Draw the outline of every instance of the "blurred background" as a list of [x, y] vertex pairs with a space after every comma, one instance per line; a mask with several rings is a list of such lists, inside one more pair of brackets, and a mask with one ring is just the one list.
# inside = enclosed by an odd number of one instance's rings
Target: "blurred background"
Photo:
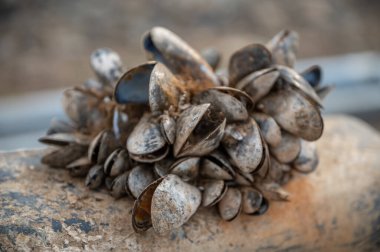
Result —
[[233, 51], [253, 42], [264, 43], [282, 29], [294, 29], [300, 34], [300, 46], [297, 69], [302, 70], [312, 64], [320, 64], [324, 71], [323, 82], [336, 85], [336, 89], [325, 101], [325, 114], [346, 113], [358, 116], [380, 129], [380, 1], [372, 0], [355, 1], [325, 0], [314, 1], [222, 0], [131, 1], [115, 0], [69, 0], [61, 1], [39, 0], [0, 0], [0, 151], [40, 146], [36, 139], [43, 134], [53, 116], [63, 117], [60, 102], [62, 89], [79, 84], [94, 76], [89, 66], [89, 54], [98, 47], [109, 47], [120, 53], [127, 69], [145, 61], [141, 45], [141, 37], [144, 32], [154, 26], [165, 26], [178, 34], [196, 49], [201, 50], [207, 47], [214, 47], [223, 52], [223, 67]]

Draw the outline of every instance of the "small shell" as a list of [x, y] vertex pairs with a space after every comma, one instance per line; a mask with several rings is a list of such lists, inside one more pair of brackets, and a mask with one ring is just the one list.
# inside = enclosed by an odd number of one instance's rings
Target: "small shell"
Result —
[[246, 214], [253, 214], [259, 210], [261, 206], [263, 201], [263, 197], [261, 193], [257, 190], [251, 187], [243, 187], [241, 188], [240, 188], [242, 195], [242, 211]]
[[315, 65], [313, 66], [312, 66], [302, 72], [301, 75], [310, 85], [312, 87], [315, 89], [316, 88], [319, 86], [322, 78], [322, 71], [320, 67], [321, 66]]
[[249, 111], [254, 108], [254, 102], [250, 96], [245, 92], [239, 89], [231, 87], [225, 86], [220, 86], [211, 88], [212, 90], [216, 90], [232, 96], [239, 100], [240, 102], [244, 104], [248, 111]]
[[235, 87], [238, 82], [243, 78], [249, 74], [256, 71], [269, 67], [272, 63], [271, 54], [263, 45], [255, 44], [250, 45], [246, 46], [237, 51], [231, 56], [228, 69], [229, 73], [230, 86]]
[[221, 59], [221, 53], [217, 50], [214, 48], [208, 48], [201, 51], [202, 58], [203, 57], [206, 61], [212, 68], [214, 70], [219, 66]]
[[235, 176], [235, 180], [234, 180], [238, 185], [243, 186], [251, 186], [253, 184], [254, 180], [254, 178], [252, 174], [250, 173], [245, 173], [244, 175], [237, 172]]
[[180, 95], [180, 91], [184, 84], [184, 83], [177, 79], [166, 67], [166, 66], [158, 62], [153, 69], [151, 73], [149, 85], [149, 103], [152, 113], [154, 114], [157, 112], [161, 114], [164, 111], [169, 109], [172, 105], [175, 109], [178, 105]]
[[327, 85], [329, 86], [320, 86], [316, 88], [317, 95], [322, 99], [326, 99], [324, 98], [336, 87], [332, 85]]
[[257, 216], [262, 215], [267, 212], [269, 208], [269, 204], [268, 200], [264, 197], [263, 198], [262, 203], [260, 207], [257, 211], [252, 214]]
[[186, 182], [190, 181], [194, 179], [198, 176], [200, 159], [199, 157], [186, 157], [176, 161], [171, 167], [169, 172], [178, 176], [184, 181]]
[[277, 34], [266, 44], [267, 48], [271, 51], [273, 59], [274, 64], [285, 65], [290, 67], [294, 66], [296, 59], [296, 54], [298, 50], [299, 42], [299, 38], [297, 32], [287, 30], [283, 30]]
[[227, 191], [228, 188], [223, 180], [208, 180], [203, 183], [203, 186], [204, 190], [202, 194], [202, 205], [203, 207], [207, 207], [212, 206], [219, 202], [224, 196]]
[[225, 158], [221, 155], [217, 156], [213, 155], [209, 156], [202, 160], [201, 168], [200, 173], [204, 178], [216, 179], [225, 180], [231, 180], [233, 179], [235, 175], [235, 171], [234, 170], [228, 162], [227, 160], [227, 163], [220, 160]]
[[283, 130], [280, 144], [276, 147], [271, 147], [270, 149], [271, 153], [279, 162], [284, 163], [289, 163], [296, 159], [299, 153], [300, 153], [301, 147], [300, 139], [284, 131]]
[[131, 69], [121, 76], [116, 85], [114, 92], [114, 98], [117, 103], [122, 104], [134, 103], [141, 104], [148, 104], [149, 100], [149, 85], [152, 71], [156, 64], [156, 62], [148, 62], [138, 66]]
[[128, 193], [129, 191], [133, 197], [136, 198], [143, 192], [145, 188], [155, 180], [154, 176], [153, 167], [146, 165], [138, 165], [131, 170], [128, 177], [128, 182], [126, 185], [128, 189]]
[[288, 192], [281, 188], [282, 187], [278, 184], [273, 182], [268, 182], [270, 183], [266, 183], [256, 184], [256, 185], [260, 191], [264, 194], [265, 197], [271, 200], [280, 201], [285, 201], [289, 200], [290, 195]]
[[313, 141], [317, 139], [322, 135], [323, 129], [323, 121], [319, 110], [303, 96], [294, 90], [284, 89], [270, 94], [261, 100], [260, 108], [267, 114], [273, 117], [280, 126], [287, 131], [308, 141]]
[[216, 85], [220, 85], [218, 79], [208, 64], [198, 53], [179, 37], [172, 32], [162, 27], [155, 27], [145, 34], [143, 38], [144, 47], [150, 59], [153, 59], [166, 65], [173, 74], [180, 76], [181, 79], [185, 80], [185, 90], [192, 92], [197, 92], [202, 91]]
[[301, 141], [301, 150], [298, 156], [295, 161], [294, 160], [293, 167], [298, 171], [304, 173], [308, 173], [313, 171], [317, 168], [319, 161], [316, 144], [315, 142], [310, 142], [302, 140]]
[[138, 197], [135, 201], [134, 204], [132, 211], [132, 223], [133, 229], [137, 232], [142, 232], [148, 230], [151, 226], [152, 228], [151, 211], [152, 199], [154, 192], [159, 184], [161, 183], [164, 178], [163, 177], [156, 180], [146, 187], [144, 190]]
[[279, 145], [281, 141], [281, 129], [274, 119], [266, 114], [257, 112], [252, 114], [253, 117], [256, 121], [260, 128], [262, 135], [264, 139], [270, 146], [275, 147]]
[[85, 185], [91, 189], [95, 189], [101, 186], [105, 178], [105, 177], [102, 165], [94, 165], [89, 171], [85, 180]]
[[299, 74], [293, 69], [283, 66], [276, 66], [276, 68], [280, 73], [280, 77], [287, 83], [293, 87], [299, 90], [310, 100], [314, 103], [321, 107], [322, 107], [322, 102], [321, 100], [311, 85]]
[[218, 147], [221, 140], [222, 139], [226, 121], [222, 112], [216, 110], [208, 104], [191, 106], [181, 113], [177, 121], [176, 139], [174, 145], [173, 152], [175, 157], [188, 156], [199, 156], [206, 155]]
[[91, 66], [99, 78], [105, 83], [112, 83], [118, 79], [122, 73], [122, 63], [119, 55], [115, 52], [108, 48], [101, 48], [94, 51], [91, 55], [90, 60]]
[[201, 192], [195, 187], [182, 181], [178, 176], [170, 174], [165, 177], [155, 190], [152, 198], [151, 209], [151, 219], [154, 230], [159, 234], [164, 234], [171, 230], [181, 226], [188, 221], [198, 208], [201, 202]]
[[70, 175], [74, 177], [79, 177], [86, 176], [90, 169], [92, 165], [91, 161], [86, 157], [82, 157], [67, 165], [66, 167], [69, 171]]
[[119, 147], [119, 144], [112, 130], [103, 130], [93, 139], [88, 150], [88, 159], [95, 163], [99, 164], [103, 164], [112, 152]]
[[79, 134], [71, 133], [55, 133], [53, 134], [47, 135], [40, 138], [39, 139], [38, 141], [44, 144], [52, 145], [57, 146], [66, 146], [70, 144], [70, 143], [83, 145], [84, 146], [88, 146], [90, 142], [90, 138], [87, 136]]
[[278, 162], [277, 159], [272, 156], [271, 157], [271, 167], [269, 171], [269, 177], [275, 182], [279, 184], [281, 184], [284, 176], [285, 176], [285, 173], [289, 172], [290, 166], [289, 164], [286, 164]]
[[245, 105], [236, 98], [230, 95], [213, 89], [209, 89], [200, 93], [193, 98], [193, 102], [198, 104], [209, 103], [213, 106], [216, 107], [223, 112], [227, 120], [227, 123], [237, 121], [242, 121], [248, 119], [248, 113]]
[[174, 144], [175, 140], [176, 130], [176, 122], [173, 117], [172, 117], [167, 113], [165, 113], [161, 115], [160, 127], [162, 135], [164, 136], [168, 144]]
[[86, 146], [75, 144], [73, 143], [66, 146], [56, 149], [42, 157], [41, 162], [42, 163], [47, 165], [51, 167], [59, 168], [63, 168], [65, 167], [74, 161], [84, 156], [86, 152], [87, 148]]
[[127, 141], [127, 148], [131, 158], [136, 160], [136, 161], [149, 163], [157, 161], [165, 157], [168, 153], [169, 149], [164, 138], [161, 133], [159, 124], [155, 123], [152, 119], [150, 114], [145, 114], [141, 119], [132, 132], [129, 137]]
[[223, 198], [219, 201], [218, 206], [219, 213], [222, 219], [227, 221], [231, 221], [236, 218], [239, 214], [241, 210], [242, 206], [242, 195], [238, 188], [228, 188], [227, 192], [226, 193]]
[[236, 87], [244, 91], [251, 96], [252, 100], [255, 102], [259, 101], [262, 98], [269, 93], [276, 82], [280, 75], [279, 71], [273, 68], [268, 68], [258, 71], [254, 72], [248, 75], [242, 79], [238, 82]]
[[237, 123], [228, 125], [226, 132], [234, 132], [234, 134], [229, 134], [225, 136], [222, 142], [225, 149], [233, 162], [242, 173], [249, 173], [255, 171], [258, 167], [262, 159], [263, 153], [264, 155], [263, 145], [258, 126], [253, 119], [249, 119], [247, 122], [241, 123]]
[[49, 135], [55, 134], [58, 133], [72, 133], [77, 130], [75, 125], [71, 122], [67, 122], [62, 120], [56, 119], [58, 118], [53, 118], [50, 122], [50, 124], [49, 129], [48, 129], [46, 134]]
[[129, 172], [125, 172], [115, 178], [114, 178], [110, 186], [110, 193], [115, 199], [122, 197], [127, 194], [126, 187], [126, 186], [128, 179]]
[[104, 164], [104, 172], [107, 176], [114, 177], [115, 177], [121, 174], [130, 169], [130, 165], [129, 158], [128, 154], [126, 150], [122, 148], [118, 148], [109, 155]]
[[175, 160], [171, 155], [169, 155], [164, 158], [154, 163], [154, 171], [157, 177], [163, 177], [169, 174], [170, 169]]

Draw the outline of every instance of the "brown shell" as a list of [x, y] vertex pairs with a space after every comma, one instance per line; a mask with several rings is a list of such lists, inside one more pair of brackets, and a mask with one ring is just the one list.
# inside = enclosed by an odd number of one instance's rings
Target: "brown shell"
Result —
[[55, 168], [63, 168], [65, 167], [74, 161], [82, 157], [86, 154], [87, 148], [86, 146], [75, 144], [73, 143], [66, 146], [55, 149], [42, 157], [41, 162], [42, 163]]
[[112, 152], [120, 146], [120, 145], [115, 136], [112, 130], [110, 130], [106, 129], [106, 130], [101, 131], [93, 140], [90, 145], [88, 151], [88, 159], [95, 163], [99, 164], [103, 164]]
[[72, 162], [65, 167], [69, 170], [70, 175], [74, 177], [79, 177], [86, 176], [90, 169], [92, 165], [91, 161], [86, 157], [82, 157]]
[[213, 70], [217, 69], [217, 68], [219, 65], [222, 57], [220, 52], [214, 48], [207, 48], [201, 51], [201, 55], [211, 67]]
[[282, 136], [280, 144], [276, 147], [271, 147], [270, 150], [271, 153], [279, 162], [284, 163], [289, 163], [296, 159], [301, 149], [301, 142], [300, 138], [297, 137], [284, 131], [282, 131]]
[[126, 186], [128, 179], [129, 172], [124, 172], [113, 179], [109, 190], [110, 190], [110, 194], [116, 199], [124, 196], [127, 195]]
[[118, 148], [110, 154], [108, 158], [106, 160], [104, 166], [104, 172], [107, 176], [114, 177], [119, 175], [130, 169], [130, 165], [129, 158], [127, 151], [123, 148]]
[[286, 201], [290, 199], [290, 194], [285, 190], [278, 184], [274, 182], [264, 182], [266, 183], [256, 184], [256, 187], [263, 193], [264, 197], [270, 200], [279, 201]]
[[105, 178], [105, 176], [102, 165], [96, 164], [98, 165], [94, 165], [89, 171], [85, 180], [85, 185], [91, 189], [95, 189], [101, 186]]
[[82, 145], [87, 146], [90, 144], [90, 140], [91, 140], [89, 136], [76, 133], [56, 133], [48, 135], [42, 137], [38, 139], [38, 141], [44, 144], [52, 145], [57, 146], [66, 146], [71, 143], [74, 143]]
[[323, 121], [319, 109], [317, 108], [298, 92], [288, 89], [284, 89], [270, 94], [261, 100], [260, 108], [267, 114], [273, 117], [280, 126], [287, 131], [308, 141], [313, 141], [317, 139], [322, 135], [323, 129]]
[[263, 197], [261, 193], [257, 190], [251, 187], [241, 187], [240, 190], [242, 194], [242, 211], [246, 214], [253, 214], [257, 211], [258, 211], [261, 205], [262, 205]]

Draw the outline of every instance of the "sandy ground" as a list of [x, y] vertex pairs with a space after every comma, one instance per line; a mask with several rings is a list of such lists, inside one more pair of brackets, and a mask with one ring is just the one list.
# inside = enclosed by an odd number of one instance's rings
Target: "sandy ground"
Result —
[[296, 30], [300, 33], [301, 45], [299, 54], [300, 58], [331, 55], [370, 50], [380, 50], [380, 34], [378, 33], [380, 1], [342, 1], [338, 0], [302, 1], [215, 0], [209, 1], [200, 0], [190, 1], [134, 1], [112, 0], [108, 1], [96, 0], [86, 1], [0, 0], [0, 96], [51, 88], [57, 88], [79, 84], [92, 74], [88, 62], [88, 55], [98, 47], [109, 47], [119, 51], [128, 68], [144, 61], [144, 56], [140, 43], [141, 35], [152, 26], [159, 25], [166, 26], [179, 34], [197, 49], [213, 46], [225, 53], [224, 63], [233, 51], [251, 42], [264, 42], [281, 29], [287, 28]]

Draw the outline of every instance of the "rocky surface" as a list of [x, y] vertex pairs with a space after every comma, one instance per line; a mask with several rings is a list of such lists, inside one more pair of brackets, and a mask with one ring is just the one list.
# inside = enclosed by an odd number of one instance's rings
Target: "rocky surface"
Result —
[[265, 216], [252, 216], [242, 215], [231, 222], [223, 222], [215, 211], [201, 210], [182, 227], [164, 236], [158, 236], [151, 230], [143, 234], [135, 234], [131, 226], [131, 210], [133, 201], [127, 198], [115, 200], [103, 191], [89, 191], [84, 185], [82, 179], [71, 178], [66, 171], [49, 168], [40, 164], [39, 159], [45, 150], [32, 150], [0, 154], [0, 251], [66, 251], [96, 250], [101, 251], [117, 250], [140, 251], [312, 251], [318, 250], [351, 251], [374, 251], [380, 249], [380, 134], [364, 123], [354, 118], [343, 116], [326, 118], [325, 133], [318, 143], [318, 148], [320, 155], [320, 164], [316, 172], [308, 175], [298, 175], [285, 187], [292, 195], [290, 202], [273, 202]]

